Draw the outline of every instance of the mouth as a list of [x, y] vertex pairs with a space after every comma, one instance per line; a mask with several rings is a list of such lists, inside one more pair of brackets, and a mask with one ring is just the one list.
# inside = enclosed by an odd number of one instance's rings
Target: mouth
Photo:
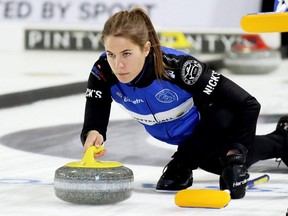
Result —
[[121, 73], [116, 73], [116, 75], [120, 77], [126, 76], [130, 73], [124, 72], [119, 72]]

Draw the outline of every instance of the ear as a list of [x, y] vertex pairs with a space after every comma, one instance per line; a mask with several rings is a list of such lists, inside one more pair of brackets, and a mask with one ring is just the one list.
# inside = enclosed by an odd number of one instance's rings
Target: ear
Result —
[[147, 41], [144, 46], [144, 49], [145, 57], [147, 57], [150, 51], [151, 47], [151, 42], [149, 41]]

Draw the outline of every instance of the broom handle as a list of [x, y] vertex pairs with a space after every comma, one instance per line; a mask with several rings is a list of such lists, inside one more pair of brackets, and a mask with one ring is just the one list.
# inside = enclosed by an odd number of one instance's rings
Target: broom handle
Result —
[[246, 189], [249, 189], [253, 187], [266, 182], [270, 180], [270, 176], [268, 174], [264, 174], [264, 175], [258, 177], [254, 179], [248, 181], [247, 184]]

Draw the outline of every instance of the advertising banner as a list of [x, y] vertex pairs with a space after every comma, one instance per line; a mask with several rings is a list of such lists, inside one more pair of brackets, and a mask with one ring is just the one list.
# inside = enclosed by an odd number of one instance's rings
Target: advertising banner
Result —
[[191, 0], [157, 0], [124, 0], [120, 1], [110, 0], [51, 0], [0, 0], [0, 22], [18, 22], [41, 23], [53, 23], [57, 24], [61, 23], [80, 24], [92, 24], [96, 26], [102, 26], [108, 17], [121, 10], [128, 10], [135, 6], [139, 6], [146, 9], [155, 25], [159, 27], [210, 27], [239, 27], [240, 18], [245, 14], [259, 12], [261, 4], [261, 0], [243, 0], [239, 1], [223, 0], [207, 0], [203, 1]]

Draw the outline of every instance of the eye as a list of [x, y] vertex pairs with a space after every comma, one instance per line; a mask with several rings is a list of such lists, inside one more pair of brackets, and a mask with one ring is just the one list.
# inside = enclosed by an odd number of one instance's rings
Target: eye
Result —
[[107, 52], [107, 56], [111, 58], [115, 58], [115, 55], [109, 52], [108, 54]]
[[129, 52], [124, 52], [123, 55], [124, 57], [128, 57], [132, 54]]

